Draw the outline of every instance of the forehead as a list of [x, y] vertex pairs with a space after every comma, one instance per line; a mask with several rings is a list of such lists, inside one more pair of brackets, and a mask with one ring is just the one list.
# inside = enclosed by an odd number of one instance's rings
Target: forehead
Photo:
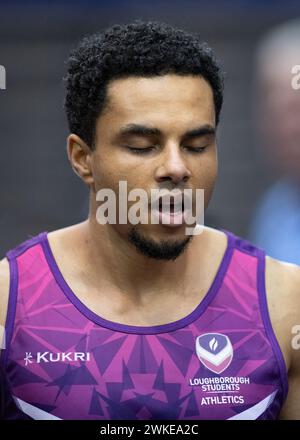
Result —
[[113, 113], [115, 118], [125, 119], [133, 117], [151, 118], [153, 122], [165, 119], [179, 120], [184, 123], [192, 118], [199, 122], [199, 117], [204, 122], [213, 124], [215, 116], [213, 96], [213, 92], [209, 83], [203, 78], [198, 75], [184, 75], [168, 74], [163, 76], [143, 77], [132, 77], [117, 79], [110, 82], [107, 89], [107, 111]]

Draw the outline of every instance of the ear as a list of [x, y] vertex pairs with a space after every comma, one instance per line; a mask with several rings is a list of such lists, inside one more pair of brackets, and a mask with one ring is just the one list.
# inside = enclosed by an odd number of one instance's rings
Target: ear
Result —
[[88, 185], [94, 183], [91, 165], [91, 159], [92, 151], [88, 145], [77, 135], [72, 133], [68, 136], [67, 141], [67, 150], [68, 158], [73, 169], [76, 174]]

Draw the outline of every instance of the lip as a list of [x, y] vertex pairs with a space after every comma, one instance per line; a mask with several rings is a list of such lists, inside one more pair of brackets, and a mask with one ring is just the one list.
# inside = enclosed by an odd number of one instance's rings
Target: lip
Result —
[[159, 223], [172, 228], [179, 227], [185, 224], [184, 213], [184, 211], [179, 211], [176, 213], [158, 211], [158, 213]]
[[187, 223], [184, 217], [188, 218], [188, 214], [190, 214], [192, 210], [185, 208], [187, 209], [182, 209], [181, 205], [180, 204], [180, 209], [176, 211], [172, 212], [166, 207], [162, 210], [155, 208], [152, 209], [152, 214], [154, 215], [155, 223], [156, 225], [157, 223], [157, 219], [159, 224], [162, 224], [166, 226], [173, 227], [179, 227]]
[[160, 207], [160, 205], [165, 205], [168, 207], [170, 203], [170, 201], [173, 206], [175, 211], [176, 210], [181, 210], [183, 205], [190, 206], [192, 205], [192, 200], [190, 196], [188, 194], [178, 190], [179, 191], [174, 191], [174, 189], [171, 193], [170, 191], [164, 192], [164, 190], [160, 190], [163, 194], [160, 193], [158, 197], [156, 197], [153, 201], [151, 198], [151, 202], [150, 205], [152, 209], [156, 209]]
[[168, 203], [172, 201], [174, 205], [181, 205], [181, 204], [183, 200], [187, 200], [188, 196], [183, 192], [179, 190], [172, 190], [171, 192], [166, 190], [160, 190], [160, 192], [159, 196], [154, 199], [154, 204], [158, 204], [160, 202], [164, 204], [164, 203]]
[[[154, 216], [155, 220], [155, 224], [158, 219], [158, 223], [166, 226], [173, 227], [179, 227], [186, 224], [185, 219], [185, 214], [191, 211], [192, 204], [191, 199], [189, 195], [179, 190], [177, 192], [176, 190], [168, 191], [160, 190], [159, 196], [154, 199], [150, 204], [150, 208]], [[170, 205], [172, 205], [172, 212], [170, 209]]]

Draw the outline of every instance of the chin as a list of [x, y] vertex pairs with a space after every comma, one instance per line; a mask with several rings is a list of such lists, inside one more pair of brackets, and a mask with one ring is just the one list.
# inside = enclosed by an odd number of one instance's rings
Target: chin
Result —
[[[192, 235], [186, 235], [183, 227], [181, 232], [174, 233], [163, 232], [155, 234], [148, 234], [140, 228], [135, 225], [130, 231], [128, 235], [128, 240], [140, 254], [158, 260], [174, 260], [180, 256], [186, 249], [192, 238]], [[171, 229], [175, 230], [175, 228], [169, 228]]]
[[143, 236], [156, 241], [165, 240], [173, 240], [184, 239], [187, 237], [186, 230], [186, 225], [180, 225], [176, 227], [162, 224], [152, 225], [148, 228], [147, 225], [136, 225], [136, 228], [140, 234], [143, 234]]

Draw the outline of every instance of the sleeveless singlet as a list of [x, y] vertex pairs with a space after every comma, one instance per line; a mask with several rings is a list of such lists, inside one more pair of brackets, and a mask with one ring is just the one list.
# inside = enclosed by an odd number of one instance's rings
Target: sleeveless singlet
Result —
[[265, 252], [230, 232], [222, 229], [227, 234], [227, 247], [216, 275], [206, 295], [194, 310], [182, 319], [162, 325], [146, 326], [125, 325], [107, 320], [94, 313], [79, 300], [66, 282], [54, 258], [45, 232], [30, 238], [6, 254], [10, 267], [10, 292], [6, 328], [7, 349], [3, 351], [1, 360], [8, 376], [15, 400], [26, 414], [35, 419], [144, 419], [163, 420], [176, 419], [184, 420], [217, 419], [276, 419], [286, 397], [288, 388], [284, 358], [272, 328], [267, 306], [265, 287]]

